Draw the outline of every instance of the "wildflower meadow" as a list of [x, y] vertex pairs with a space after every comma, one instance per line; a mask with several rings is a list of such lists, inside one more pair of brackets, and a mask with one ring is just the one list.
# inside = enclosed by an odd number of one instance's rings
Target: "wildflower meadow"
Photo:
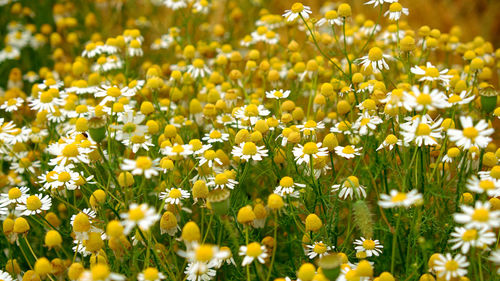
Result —
[[0, 281], [120, 281], [125, 280], [158, 281], [260, 280], [265, 281], [500, 281], [500, 103], [499, 99], [500, 47], [458, 24], [446, 29], [408, 21], [410, 15], [424, 18], [405, 5], [417, 0], [309, 1], [300, 2], [256, 0], [0, 0], [0, 222]]

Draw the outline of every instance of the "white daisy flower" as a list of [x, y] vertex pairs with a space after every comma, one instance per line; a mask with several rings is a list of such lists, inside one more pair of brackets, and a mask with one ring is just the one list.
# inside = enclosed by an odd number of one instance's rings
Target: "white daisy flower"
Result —
[[268, 256], [266, 248], [264, 245], [261, 245], [257, 242], [253, 242], [245, 246], [241, 246], [239, 249], [239, 255], [244, 257], [242, 262], [242, 266], [246, 266], [250, 264], [256, 259], [261, 263], [264, 264], [265, 260]]
[[494, 132], [494, 128], [488, 128], [488, 123], [484, 120], [480, 120], [475, 126], [473, 123], [473, 119], [469, 116], [461, 116], [460, 120], [463, 130], [453, 129], [449, 129], [447, 132], [449, 137], [451, 141], [455, 142], [457, 146], [461, 147], [466, 150], [474, 146], [481, 148], [485, 148], [492, 140], [491, 136]]
[[404, 13], [404, 15], [408, 15], [409, 14], [409, 10], [408, 9], [403, 7], [400, 3], [396, 2], [395, 2], [391, 4], [388, 11], [384, 14], [384, 16], [388, 16], [390, 20], [394, 21], [398, 21], [401, 17]]
[[355, 195], [355, 198], [362, 199], [366, 198], [366, 194], [365, 187], [359, 184], [359, 180], [357, 177], [353, 176], [349, 176], [342, 184], [336, 184], [331, 187], [331, 188], [333, 192], [338, 192], [340, 189], [339, 198], [346, 200], [348, 197], [352, 200]]
[[382, 253], [383, 245], [380, 244], [379, 240], [367, 239], [363, 238], [365, 237], [360, 237], [360, 239], [357, 239], [353, 242], [355, 246], [355, 250], [358, 252], [362, 252], [366, 253], [366, 256], [369, 257], [374, 256], [378, 256]]
[[424, 118], [418, 117], [406, 123], [400, 125], [401, 130], [400, 132], [404, 139], [404, 143], [407, 144], [414, 142], [418, 146], [422, 146], [424, 145], [428, 146], [437, 145], [437, 140], [442, 138], [440, 123], [441, 124], [442, 120], [440, 119], [432, 123], [429, 117], [424, 116]]
[[160, 168], [158, 167], [159, 159], [152, 159], [146, 156], [139, 156], [136, 160], [124, 159], [124, 161], [121, 165], [121, 169], [127, 171], [132, 171], [131, 173], [134, 175], [140, 175], [144, 174], [145, 177], [149, 179], [153, 176], [158, 176]]
[[283, 14], [283, 18], [284, 16], [288, 22], [292, 22], [299, 17], [301, 17], [305, 20], [307, 20], [312, 12], [310, 8], [311, 7], [305, 6], [301, 3], [294, 3], [291, 8], [290, 10], [285, 10], [285, 13]]
[[383, 120], [379, 117], [375, 115], [371, 115], [366, 111], [365, 110], [362, 114], [361, 112], [359, 117], [355, 122], [352, 127], [352, 129], [357, 130], [360, 135], [362, 136], [370, 134], [374, 134], [373, 133], [379, 124], [383, 123]]
[[366, 2], [363, 4], [368, 5], [374, 5], [372, 6], [377, 7], [379, 5], [383, 5], [385, 3], [393, 3], [399, 1], [397, 0], [370, 0]]
[[23, 198], [20, 204], [16, 206], [16, 211], [22, 212], [21, 215], [24, 216], [29, 216], [41, 213], [41, 212], [49, 210], [52, 205], [52, 201], [50, 195], [44, 195], [40, 193], [35, 195], [28, 196]]
[[379, 146], [376, 150], [377, 151], [381, 150], [382, 149], [387, 148], [390, 150], [392, 150], [397, 144], [397, 146], [401, 146], [403, 144], [401, 140], [398, 139], [395, 135], [391, 134], [389, 134]]
[[334, 246], [329, 246], [322, 242], [324, 241], [320, 241], [318, 242], [314, 242], [314, 244], [310, 245], [306, 245], [307, 249], [306, 250], [306, 255], [310, 258], [308, 259], [313, 259], [317, 257], [321, 258], [322, 257], [329, 254], [334, 248]]
[[122, 219], [122, 224], [124, 227], [124, 233], [128, 235], [132, 229], [137, 225], [142, 231], [146, 231], [154, 224], [160, 219], [160, 216], [153, 207], [149, 207], [148, 205], [144, 203], [140, 205], [136, 203], [132, 203], [129, 208], [128, 212], [120, 214], [120, 216]]
[[268, 150], [264, 148], [266, 147], [264, 146], [258, 146], [254, 144], [256, 143], [250, 142], [243, 142], [238, 145], [233, 146], [232, 152], [233, 156], [235, 156], [246, 161], [254, 160], [255, 161], [261, 161], [263, 158], [268, 156]]
[[495, 180], [491, 178], [479, 178], [475, 176], [473, 176], [467, 180], [466, 186], [469, 190], [478, 194], [482, 194], [485, 193], [490, 197], [499, 197], [500, 195], [500, 182]]
[[18, 97], [14, 97], [7, 100], [2, 104], [0, 105], [0, 109], [2, 109], [7, 112], [17, 111], [19, 108], [20, 107], [23, 105], [24, 101], [23, 99]]
[[360, 151], [362, 150], [362, 147], [358, 148], [355, 147], [350, 145], [348, 145], [344, 147], [343, 146], [339, 146], [335, 147], [335, 153], [340, 156], [345, 158], [348, 159], [354, 158], [355, 156], [359, 156], [361, 155]]
[[163, 273], [158, 271], [156, 268], [152, 267], [149, 267], [145, 269], [140, 273], [138, 274], [137, 279], [139, 281], [158, 281], [166, 279], [166, 277]]
[[453, 238], [449, 240], [449, 243], [453, 243], [455, 244], [451, 247], [452, 251], [460, 248], [463, 254], [467, 254], [472, 246], [480, 249], [484, 249], [488, 245], [490, 245], [496, 242], [496, 235], [491, 231], [485, 228], [481, 228], [479, 229], [473, 228], [455, 227], [455, 230], [450, 234]]
[[188, 191], [178, 188], [171, 188], [164, 191], [166, 192], [162, 192], [158, 195], [160, 200], [166, 200], [164, 201], [168, 204], [175, 205], [179, 205], [181, 204], [181, 200], [186, 199], [190, 197], [190, 193]]
[[303, 163], [309, 164], [312, 160], [319, 157], [328, 156], [328, 148], [326, 147], [322, 147], [322, 143], [308, 142], [303, 146], [300, 144], [296, 144], [298, 145], [293, 148], [293, 154], [295, 158], [294, 160], [298, 163], [296, 164], [299, 165]]
[[451, 78], [454, 76], [450, 75], [447, 75], [448, 71], [448, 69], [446, 69], [439, 71], [437, 67], [434, 66], [429, 62], [428, 61], [425, 68], [419, 66], [415, 66], [411, 68], [411, 72], [416, 75], [422, 77], [418, 80], [421, 82], [427, 82], [425, 81], [432, 82], [436, 81], [440, 82], [443, 86], [448, 86]]
[[222, 143], [226, 142], [229, 138], [229, 134], [225, 133], [221, 133], [221, 132], [215, 129], [212, 129], [210, 133], [205, 134], [202, 140], [207, 142], [210, 144], [219, 142]]
[[392, 60], [392, 57], [383, 53], [381, 49], [377, 47], [372, 47], [369, 51], [368, 55], [360, 58], [359, 60], [358, 58], [358, 63], [362, 65], [364, 69], [365, 69], [371, 66], [372, 69], [374, 73], [377, 73], [385, 69], [389, 70], [389, 66], [386, 62], [385, 59], [390, 60]]
[[202, 59], [196, 59], [194, 60], [193, 60], [192, 64], [188, 66], [187, 71], [188, 74], [189, 72], [194, 79], [199, 78], [203, 78], [211, 74], [211, 70], [207, 67]]
[[438, 277], [443, 277], [447, 280], [456, 279], [454, 278], [459, 278], [467, 274], [467, 267], [470, 265], [465, 256], [458, 254], [454, 257], [448, 252], [445, 256], [440, 254], [438, 258], [434, 261], [434, 265], [433, 269], [437, 272]]
[[429, 110], [433, 110], [445, 108], [449, 107], [450, 105], [447, 101], [448, 99], [446, 95], [442, 92], [437, 89], [430, 91], [430, 87], [427, 85], [425, 85], [422, 92], [417, 86], [413, 86], [410, 93], [406, 92], [404, 94], [404, 100], [403, 105], [407, 110], [412, 111], [410, 110], [422, 111], [425, 109]]
[[383, 208], [388, 208], [403, 207], [408, 208], [413, 205], [419, 201], [423, 199], [422, 195], [415, 189], [407, 193], [398, 191], [399, 190], [392, 189], [389, 194], [390, 195], [384, 194], [380, 195], [381, 199], [377, 203]]
[[474, 207], [463, 205], [460, 206], [462, 213], [455, 213], [454, 216], [455, 221], [458, 223], [464, 224], [466, 228], [486, 228], [488, 229], [492, 228], [496, 228], [500, 226], [500, 211], [492, 209], [491, 204], [487, 202], [476, 201]]
[[291, 177], [285, 176], [280, 181], [279, 186], [276, 187], [273, 193], [277, 194], [283, 197], [288, 196], [295, 197], [295, 198], [299, 197], [299, 192], [294, 189], [297, 188], [304, 188], [307, 186], [304, 184], [298, 183], [294, 182], [294, 181]]
[[288, 97], [290, 94], [290, 90], [285, 90], [279, 89], [281, 90], [274, 90], [266, 92], [266, 98], [271, 99], [278, 99], [276, 100], [284, 99], [288, 98]]

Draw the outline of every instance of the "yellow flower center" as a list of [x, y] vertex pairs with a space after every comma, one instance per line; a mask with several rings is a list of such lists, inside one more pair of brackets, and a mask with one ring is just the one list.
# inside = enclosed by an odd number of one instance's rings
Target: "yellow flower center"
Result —
[[345, 180], [343, 185], [346, 187], [355, 187], [355, 188], [359, 187], [359, 179], [357, 177], [353, 176], [349, 176], [346, 181]]
[[365, 240], [364, 239], [362, 246], [367, 250], [371, 250], [375, 249], [376, 244], [375, 243], [373, 240], [369, 239]]
[[314, 154], [318, 152], [318, 148], [315, 142], [309, 142], [304, 145], [303, 152], [305, 154], [310, 154], [310, 155]]
[[257, 105], [253, 104], [249, 104], [245, 109], [245, 115], [251, 117], [258, 116], [259, 113]]
[[396, 136], [392, 134], [391, 134], [387, 136], [385, 140], [386, 143], [389, 144], [396, 144], [398, 140]]
[[148, 268], [143, 272], [144, 276], [144, 279], [150, 281], [157, 280], [159, 276], [159, 273], [157, 269], [155, 268]]
[[392, 12], [401, 12], [403, 8], [401, 4], [397, 2], [391, 4], [389, 9], [391, 13]]
[[304, 7], [302, 3], [297, 3], [299, 2], [292, 4], [291, 11], [294, 13], [299, 13], [303, 11], [304, 9]]
[[417, 98], [417, 103], [421, 105], [428, 105], [432, 103], [432, 99], [430, 95], [429, 94], [421, 93]]
[[488, 221], [489, 217], [489, 210], [484, 208], [480, 208], [476, 210], [475, 210], [472, 216], [472, 219], [476, 221], [483, 222], [484, 222]]
[[7, 104], [8, 106], [12, 106], [17, 104], [17, 100], [14, 98], [12, 98], [8, 100]]
[[115, 87], [111, 87], [107, 89], [106, 93], [108, 96], [115, 97], [115, 98], [120, 96], [121, 94], [121, 90], [119, 88]]
[[479, 134], [478, 130], [473, 127], [463, 128], [463, 135], [469, 139], [472, 140], [474, 140]]
[[247, 256], [254, 257], [258, 257], [262, 252], [261, 246], [260, 244], [256, 242], [252, 242], [247, 246], [247, 250], [246, 252]]
[[407, 197], [407, 195], [405, 193], [399, 192], [394, 196], [392, 197], [391, 201], [397, 203], [397, 202], [401, 202], [405, 200]]
[[280, 91], [275, 91], [273, 95], [278, 98], [279, 98], [283, 97], [283, 93]]
[[74, 157], [78, 156], [79, 152], [78, 151], [78, 147], [75, 143], [71, 143], [71, 144], [66, 145], [62, 151], [62, 155], [65, 157]]
[[429, 125], [422, 123], [420, 123], [417, 128], [416, 133], [416, 135], [420, 136], [429, 135], [431, 133], [431, 129]]
[[292, 187], [294, 183], [293, 179], [290, 177], [283, 177], [280, 181], [280, 186], [285, 187]]
[[314, 246], [313, 250], [315, 253], [322, 254], [326, 252], [327, 250], [327, 248], [325, 244], [323, 243], [316, 243]]
[[354, 148], [352, 146], [348, 145], [346, 146], [342, 149], [342, 153], [347, 154], [354, 154], [355, 152]]
[[110, 273], [108, 266], [103, 264], [96, 264], [96, 265], [92, 267], [91, 271], [92, 275], [92, 280], [106, 280]]
[[368, 118], [362, 118], [361, 123], [360, 121], [361, 126], [363, 126], [367, 125], [370, 121], [372, 119]]
[[449, 97], [448, 102], [451, 103], [456, 103], [462, 101], [462, 99], [459, 95], [453, 94], [453, 95]]
[[68, 182], [71, 178], [70, 174], [67, 172], [61, 172], [58, 176], [58, 181], [63, 182]]
[[34, 195], [30, 196], [29, 196], [26, 201], [26, 205], [27, 209], [32, 211], [35, 210], [39, 209], [42, 205], [42, 203], [38, 197]]
[[476, 229], [468, 229], [463, 233], [462, 238], [463, 241], [472, 241], [477, 239], [478, 235], [478, 233]]
[[181, 198], [182, 194], [180, 190], [175, 188], [173, 188], [169, 193], [169, 197], [174, 199]]
[[146, 170], [151, 168], [153, 164], [152, 160], [149, 157], [145, 156], [141, 156], [136, 159], [136, 167], [143, 170]]
[[40, 101], [43, 103], [48, 103], [52, 102], [53, 98], [52, 94], [47, 91], [40, 93]]
[[434, 67], [430, 67], [425, 70], [425, 76], [436, 78], [440, 76], [439, 70], [436, 68]]
[[130, 210], [129, 209], [128, 215], [129, 213], [129, 218], [134, 221], [138, 221], [144, 218], [145, 214], [144, 213], [140, 207], [139, 205], [138, 207], [134, 208]]
[[16, 187], [12, 188], [8, 191], [8, 198], [12, 200], [12, 199], [16, 199], [21, 197], [22, 193], [20, 189]]
[[457, 271], [455, 270], [459, 269], [459, 265], [457, 261], [453, 260], [452, 260], [445, 262], [445, 267], [446, 271]]
[[222, 134], [217, 130], [213, 130], [210, 134], [209, 137], [212, 139], [216, 139], [221, 138]]
[[208, 160], [212, 160], [216, 158], [216, 152], [213, 150], [207, 150], [206, 152], [205, 150], [204, 157]]
[[351, 126], [350, 122], [346, 121], [343, 121], [339, 123], [338, 128], [341, 131], [345, 131], [349, 130], [349, 129]]
[[214, 254], [213, 247], [208, 245], [201, 245], [196, 251], [196, 258], [197, 260], [202, 262], [206, 262], [210, 261], [213, 257]]
[[257, 152], [257, 146], [252, 142], [246, 142], [243, 147], [242, 152], [245, 155], [255, 155]]
[[480, 180], [479, 186], [481, 189], [486, 190], [491, 190], [495, 188], [495, 186], [493, 182], [494, 181], [488, 180], [482, 180], [481, 182]]
[[193, 65], [195, 68], [199, 68], [200, 69], [204, 67], [204, 61], [200, 59], [196, 59], [193, 61]]
[[146, 137], [143, 135], [133, 135], [130, 140], [132, 141], [130, 142], [137, 144], [144, 143], [146, 141]]
[[214, 182], [218, 185], [222, 185], [227, 183], [228, 181], [228, 179], [225, 174], [217, 174], [214, 180]]
[[383, 57], [383, 53], [381, 49], [377, 47], [374, 47], [369, 50], [368, 59], [371, 61], [378, 61], [382, 59]]
[[314, 128], [318, 125], [317, 124], [315, 121], [312, 120], [310, 120], [306, 122], [304, 126], [306, 128]]

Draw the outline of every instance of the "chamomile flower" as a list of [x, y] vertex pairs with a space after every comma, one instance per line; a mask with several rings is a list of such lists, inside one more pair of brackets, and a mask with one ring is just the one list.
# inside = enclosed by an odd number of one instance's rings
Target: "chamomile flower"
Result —
[[225, 172], [217, 174], [216, 173], [215, 177], [210, 177], [208, 178], [209, 182], [208, 181], [207, 186], [211, 186], [216, 189], [223, 189], [227, 188], [230, 189], [234, 189], [238, 182], [233, 179]]
[[97, 264], [93, 266], [90, 270], [86, 270], [81, 273], [78, 279], [78, 281], [122, 281], [126, 280], [125, 276], [122, 275], [117, 273], [111, 272], [107, 264], [98, 263]]
[[58, 97], [58, 91], [54, 89], [53, 90], [49, 90], [43, 91], [39, 94], [38, 98], [33, 98], [29, 99], [29, 105], [32, 110], [41, 112], [44, 111], [51, 112], [55, 112], [56, 108], [64, 105], [64, 101], [62, 98]]
[[255, 125], [256, 122], [262, 118], [260, 117], [264, 117], [270, 114], [270, 111], [265, 108], [264, 105], [260, 105], [250, 104], [245, 106], [241, 107], [235, 112], [234, 117], [237, 119], [250, 123], [250, 125]]
[[450, 75], [447, 75], [448, 71], [448, 69], [444, 69], [440, 71], [439, 72], [438, 68], [433, 65], [429, 62], [428, 61], [425, 67], [415, 66], [411, 68], [411, 72], [419, 77], [419, 81], [422, 82], [432, 82], [436, 81], [440, 82], [442, 86], [448, 86], [451, 78], [454, 76]]
[[220, 158], [218, 158], [217, 154], [214, 150], [210, 149], [209, 149], [200, 154], [202, 155], [196, 158], [199, 160], [199, 165], [201, 166], [205, 164], [207, 164], [210, 168], [214, 167], [214, 163], [220, 166], [224, 165]]
[[313, 259], [317, 257], [321, 258], [322, 257], [329, 254], [333, 249], [335, 247], [326, 245], [323, 241], [318, 241], [320, 242], [315, 242], [311, 245], [306, 245], [307, 249], [305, 254], [310, 258], [308, 259]]
[[269, 99], [278, 99], [276, 100], [284, 99], [288, 98], [288, 97], [290, 94], [290, 90], [285, 90], [279, 89], [281, 90], [274, 90], [266, 92], [266, 97]]
[[145, 269], [142, 272], [138, 274], [137, 279], [139, 281], [158, 281], [166, 279], [166, 277], [163, 273], [158, 271], [159, 270], [153, 267], [149, 267]]
[[284, 14], [283, 13], [283, 17], [285, 17], [288, 22], [292, 22], [299, 17], [301, 17], [305, 20], [307, 20], [312, 12], [310, 8], [311, 7], [305, 6], [301, 3], [297, 2], [292, 5], [292, 6], [290, 10], [286, 10]]
[[41, 212], [49, 210], [52, 205], [52, 201], [50, 195], [37, 194], [35, 195], [31, 195], [23, 198], [20, 204], [16, 206], [16, 211], [22, 212], [21, 215], [25, 216], [29, 216], [41, 213]]
[[265, 263], [265, 258], [269, 257], [268, 256], [266, 248], [264, 245], [261, 245], [257, 242], [253, 242], [245, 246], [240, 246], [239, 251], [239, 255], [244, 257], [242, 262], [242, 266], [246, 266], [250, 264], [255, 260], [263, 264]]
[[496, 197], [500, 196], [500, 182], [494, 180], [490, 178], [479, 178], [475, 176], [473, 176], [467, 180], [466, 185], [466, 186], [469, 190], [478, 194], [482, 194], [485, 193], [490, 197]]
[[480, 229], [473, 228], [455, 227], [454, 231], [451, 234], [452, 239], [449, 240], [449, 243], [453, 243], [455, 244], [451, 247], [452, 251], [460, 248], [463, 254], [467, 254], [472, 246], [480, 249], [484, 249], [488, 245], [490, 245], [496, 242], [496, 238], [495, 233], [485, 228], [478, 228]]
[[22, 186], [18, 187], [13, 187], [9, 189], [7, 193], [1, 193], [0, 196], [0, 202], [8, 202], [6, 203], [11, 204], [22, 203], [29, 195], [29, 189], [25, 186]]
[[379, 117], [375, 115], [371, 115], [366, 111], [362, 113], [361, 113], [359, 117], [354, 124], [353, 123], [352, 129], [357, 130], [360, 135], [363, 136], [368, 134], [372, 134], [379, 124], [383, 123], [383, 120]]
[[395, 135], [391, 134], [389, 134], [379, 146], [377, 149], [377, 151], [381, 150], [382, 149], [387, 148], [390, 150], [392, 150], [397, 144], [397, 146], [401, 146], [402, 145], [402, 141], [398, 139]]
[[464, 224], [466, 228], [495, 228], [500, 226], [500, 211], [492, 209], [491, 204], [487, 202], [476, 201], [474, 207], [463, 205], [460, 206], [462, 213], [455, 213], [454, 216], [455, 221], [458, 223]]
[[361, 155], [360, 151], [362, 150], [362, 147], [357, 148], [354, 146], [348, 145], [346, 146], [339, 146], [335, 147], [335, 153], [338, 155], [347, 159], [350, 159]]
[[363, 238], [365, 237], [360, 237], [360, 239], [357, 239], [353, 242], [355, 246], [355, 250], [359, 253], [359, 252], [363, 252], [367, 254], [365, 255], [368, 257], [374, 256], [378, 256], [382, 253], [383, 245], [380, 244], [379, 240], [367, 239]]
[[448, 103], [451, 105], [463, 105], [468, 104], [474, 100], [475, 99], [475, 95], [469, 92], [464, 90], [458, 94], [454, 93], [450, 94], [448, 98]]
[[153, 207], [150, 207], [145, 203], [139, 205], [136, 203], [132, 203], [129, 208], [128, 212], [120, 214], [124, 228], [124, 233], [128, 234], [137, 225], [142, 231], [146, 231], [154, 224], [160, 219], [160, 216]]
[[385, 3], [393, 3], [399, 1], [397, 0], [370, 0], [366, 2], [365, 1], [365, 5], [374, 5], [372, 6], [377, 7], [379, 5], [383, 5]]
[[424, 198], [422, 196], [418, 191], [414, 189], [407, 193], [392, 189], [389, 194], [390, 195], [385, 194], [381, 194], [378, 203], [382, 208], [390, 208], [403, 207], [408, 208]]
[[315, 25], [319, 27], [322, 26], [326, 23], [327, 23], [333, 26], [338, 25], [336, 26], [341, 26], [343, 23], [342, 19], [339, 17], [338, 16], [337, 11], [333, 10], [330, 10], [325, 13], [324, 17], [317, 21]]
[[500, 264], [500, 249], [496, 249], [496, 250], [491, 252], [491, 257], [490, 255], [489, 260], [493, 262], [498, 268], [497, 269], [497, 274], [500, 274], [500, 267], [498, 267]]
[[406, 123], [400, 125], [401, 129], [400, 133], [404, 138], [404, 143], [408, 144], [414, 142], [418, 146], [437, 145], [437, 140], [442, 138], [441, 129], [440, 125], [443, 120], [439, 120], [432, 122], [429, 117], [423, 116], [425, 117], [418, 117]]
[[159, 174], [160, 168], [158, 167], [159, 159], [152, 159], [147, 156], [139, 156], [136, 160], [124, 159], [124, 161], [121, 165], [121, 169], [127, 171], [132, 171], [131, 173], [134, 175], [143, 175], [148, 179]]
[[333, 192], [337, 192], [340, 190], [339, 195], [338, 193], [339, 198], [346, 200], [348, 197], [352, 200], [354, 196], [354, 200], [355, 198], [362, 199], [366, 198], [366, 188], [362, 185], [360, 185], [359, 180], [357, 177], [353, 176], [349, 176], [342, 184], [336, 184], [331, 187], [331, 188]]
[[409, 110], [423, 111], [425, 109], [429, 110], [433, 110], [445, 108], [449, 107], [448, 99], [445, 94], [437, 89], [430, 91], [430, 87], [427, 85], [425, 85], [422, 92], [416, 85], [411, 88], [411, 92], [404, 92], [404, 100], [403, 104], [406, 109]]
[[234, 146], [232, 150], [232, 155], [238, 157], [246, 161], [251, 161], [249, 160], [258, 161], [262, 161], [263, 158], [268, 156], [268, 150], [264, 148], [266, 147], [264, 146], [258, 146], [253, 142], [243, 142], [238, 145], [239, 146]]
[[24, 101], [22, 98], [16, 97], [18, 98], [11, 98], [7, 100], [2, 104], [0, 105], [0, 109], [1, 109], [7, 112], [12, 112], [17, 110], [23, 105]]
[[467, 274], [467, 267], [470, 265], [465, 256], [458, 254], [453, 257], [449, 252], [445, 255], [441, 255], [434, 261], [434, 265], [433, 269], [436, 271], [438, 276], [443, 278], [446, 280], [451, 280], [455, 278], [459, 278]]
[[374, 72], [380, 72], [380, 71], [385, 69], [389, 70], [389, 66], [385, 60], [392, 60], [392, 57], [383, 53], [381, 49], [377, 47], [372, 47], [369, 51], [368, 55], [363, 57], [359, 59], [358, 63], [362, 65], [364, 69], [365, 69], [371, 66], [371, 67]]
[[294, 189], [297, 188], [304, 188], [307, 186], [304, 184], [294, 182], [294, 180], [290, 177], [286, 176], [282, 178], [281, 178], [278, 186], [275, 188], [274, 193], [275, 193], [283, 197], [288, 196], [294, 197], [296, 198], [299, 196], [299, 192]]
[[390, 6], [388, 12], [387, 10], [384, 16], [388, 16], [390, 20], [394, 21], [398, 21], [401, 17], [404, 13], [404, 15], [408, 15], [409, 14], [409, 10], [408, 9], [403, 7], [400, 3], [396, 2], [393, 2]]
[[317, 122], [313, 120], [309, 120], [303, 124], [295, 126], [302, 132], [303, 132], [305, 136], [313, 135], [318, 131], [324, 129], [325, 127], [324, 123], [321, 121]]
[[7, 281], [12, 281], [14, 280], [9, 273], [4, 271], [0, 270], [0, 280]]
[[308, 142], [303, 146], [299, 144], [293, 148], [293, 154], [298, 165], [304, 163], [308, 164], [309, 163], [314, 159], [324, 156], [328, 156], [328, 148], [326, 147], [322, 147], [322, 143]]
[[189, 65], [187, 69], [187, 72], [191, 74], [194, 79], [199, 78], [203, 78], [206, 76], [210, 75], [211, 72], [209, 68], [207, 67], [202, 59], [195, 59], [192, 64], [193, 65]]
[[187, 7], [187, 3], [186, 0], [164, 0], [164, 2], [163, 2], [165, 6], [175, 11], [183, 8]]
[[485, 148], [492, 140], [490, 136], [494, 133], [494, 128], [488, 128], [488, 124], [485, 120], [480, 120], [475, 126], [473, 123], [473, 119], [469, 116], [461, 116], [460, 120], [463, 130], [453, 129], [449, 129], [447, 132], [449, 137], [451, 141], [455, 142], [458, 146], [464, 149], [469, 149], [474, 146], [480, 148]]
[[219, 130], [214, 129], [209, 133], [205, 134], [202, 140], [207, 142], [210, 144], [220, 142], [218, 143], [223, 143], [229, 140], [229, 134], [220, 132]]
[[164, 200], [167, 204], [176, 205], [180, 205], [182, 200], [190, 197], [190, 195], [188, 191], [178, 188], [173, 187], [173, 188], [168, 189], [164, 192], [159, 193], [159, 198], [160, 200]]

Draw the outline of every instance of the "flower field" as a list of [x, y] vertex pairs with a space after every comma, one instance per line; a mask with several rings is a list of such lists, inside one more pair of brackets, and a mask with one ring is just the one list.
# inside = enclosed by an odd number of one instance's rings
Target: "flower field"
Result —
[[[74, 280], [79, 281], [163, 280], [180, 281], [236, 280], [291, 281], [481, 281], [500, 280], [500, 103], [499, 99], [500, 55], [495, 12], [500, 4], [479, 0], [465, 13], [466, 1], [434, 1], [374, 0], [336, 2], [312, 1], [301, 2], [253, 0], [56, 0], [24, 1], [0, 0], [0, 217], [0, 281]], [[450, 25], [440, 29], [432, 24]]]

